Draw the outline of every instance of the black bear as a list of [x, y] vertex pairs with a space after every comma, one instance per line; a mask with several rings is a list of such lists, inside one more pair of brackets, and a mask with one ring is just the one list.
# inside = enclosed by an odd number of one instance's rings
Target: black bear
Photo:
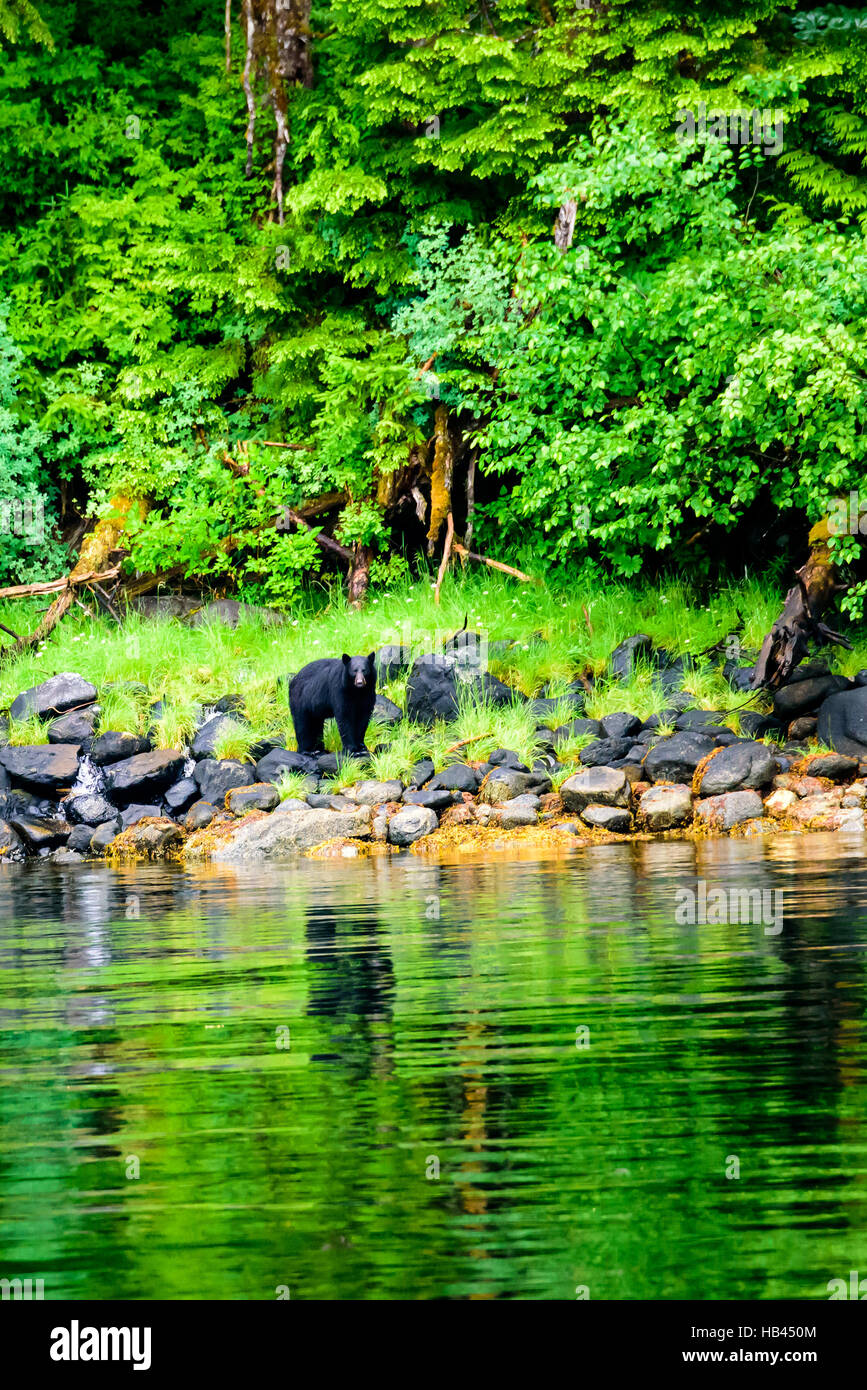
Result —
[[332, 717], [336, 719], [344, 754], [365, 754], [364, 738], [376, 698], [376, 675], [374, 655], [373, 651], [367, 656], [351, 657], [344, 653], [340, 659], [322, 658], [305, 665], [289, 684], [289, 702], [299, 753], [320, 753], [324, 751], [323, 730], [326, 718]]

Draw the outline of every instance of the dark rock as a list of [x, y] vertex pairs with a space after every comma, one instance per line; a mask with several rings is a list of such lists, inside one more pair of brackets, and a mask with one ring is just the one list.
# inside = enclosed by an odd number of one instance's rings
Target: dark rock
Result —
[[377, 692], [372, 717], [380, 723], [389, 727], [403, 720], [403, 712], [400, 707], [381, 693]]
[[640, 720], [633, 714], [626, 712], [616, 712], [605, 716], [601, 720], [602, 735], [606, 739], [618, 740], [631, 738], [638, 733], [642, 726]]
[[22, 720], [34, 715], [43, 718], [61, 714], [76, 707], [93, 703], [97, 698], [97, 688], [76, 673], [61, 673], [40, 684], [21, 693], [10, 705], [11, 718]]
[[206, 800], [198, 800], [187, 811], [184, 822], [185, 828], [189, 831], [193, 831], [206, 828], [213, 820], [217, 813], [217, 808]]
[[[194, 775], [203, 799], [210, 801], [214, 805], [222, 806], [227, 792], [234, 788], [250, 785], [254, 775], [253, 768], [248, 764], [235, 760], [220, 760], [204, 759], [197, 764]], [[258, 781], [267, 781], [271, 779], [259, 777]]]
[[98, 793], [84, 795], [80, 794], [72, 798], [67, 798], [63, 805], [63, 810], [70, 821], [74, 824], [82, 824], [92, 827], [99, 825], [113, 818], [116, 814], [116, 810], [108, 800]]
[[199, 796], [199, 787], [193, 778], [185, 777], [177, 782], [167, 790], [164, 796], [164, 802], [167, 809], [173, 815], [186, 810]]
[[712, 734], [716, 747], [722, 747], [732, 745], [743, 741], [741, 737], [729, 729], [720, 729], [718, 730], [709, 728], [708, 732]]
[[583, 690], [581, 699], [572, 694], [567, 695], [557, 698], [552, 697], [536, 698], [529, 701], [529, 706], [533, 714], [541, 721], [545, 721], [550, 714], [561, 711], [570, 707], [577, 712], [583, 709]]
[[644, 769], [648, 780], [655, 782], [689, 783], [698, 764], [714, 747], [713, 739], [702, 733], [684, 731], [667, 738], [661, 739], [647, 754], [644, 761]]
[[411, 788], [404, 791], [402, 797], [403, 803], [424, 806], [438, 812], [453, 804], [454, 793], [446, 789], [435, 789], [429, 788], [420, 790]]
[[488, 762], [493, 767], [505, 767], [518, 771], [527, 772], [531, 770], [522, 762], [517, 753], [512, 750], [498, 749], [491, 753]]
[[99, 767], [125, 760], [148, 752], [152, 748], [151, 739], [125, 731], [109, 731], [95, 738], [91, 745], [89, 755], [93, 763]]
[[496, 706], [500, 706], [524, 702], [525, 698], [522, 692], [506, 684], [488, 672], [484, 672], [481, 676], [477, 677], [473, 683], [474, 690], [478, 692], [479, 696]]
[[26, 857], [26, 849], [23, 841], [19, 835], [7, 821], [0, 819], [0, 866], [5, 863], [23, 862]]
[[285, 614], [269, 608], [243, 604], [236, 600], [223, 599], [210, 602], [192, 613], [188, 620], [191, 626], [197, 627], [210, 623], [218, 623], [235, 629], [241, 621], [258, 620], [266, 626], [278, 626], [286, 622]]
[[240, 724], [247, 724], [237, 715], [232, 716], [221, 713], [217, 713], [200, 726], [194, 738], [190, 750], [191, 756], [196, 759], [207, 757], [215, 757], [215, 746], [218, 739], [225, 733], [231, 733], [236, 730]]
[[96, 720], [96, 713], [92, 709], [73, 712], [52, 721], [48, 728], [48, 739], [50, 744], [71, 744], [88, 747], [92, 738]]
[[765, 737], [769, 734], [775, 734], [781, 731], [782, 726], [775, 718], [759, 713], [761, 712], [747, 710], [739, 712], [740, 725], [744, 734], [754, 739], [760, 739]]
[[319, 770], [316, 757], [302, 754], [277, 747], [266, 755], [256, 763], [256, 779], [260, 782], [274, 782], [279, 781], [284, 772], [298, 772], [315, 775]]
[[454, 659], [445, 657], [421, 657], [414, 662], [407, 685], [407, 714], [410, 719], [428, 726], [433, 724], [436, 719], [452, 720], [457, 712], [457, 681]]
[[808, 771], [808, 776], [819, 777], [826, 777], [836, 782], [842, 782], [855, 778], [858, 774], [859, 763], [856, 757], [838, 753], [831, 753], [817, 756], [810, 760]]
[[699, 788], [700, 794], [704, 797], [720, 795], [744, 789], [757, 789], [768, 785], [776, 774], [775, 760], [769, 749], [764, 744], [742, 741], [729, 747], [725, 747], [712, 758], [703, 771]]
[[618, 807], [628, 807], [629, 795], [629, 783], [622, 770], [605, 767], [593, 767], [577, 773], [563, 782], [559, 791], [564, 809], [568, 812], [581, 812], [588, 805], [604, 805]]
[[748, 666], [742, 666], [733, 660], [727, 660], [723, 666], [723, 676], [736, 692], [748, 693], [752, 688], [751, 682], [755, 669], [754, 665]]
[[378, 684], [396, 679], [410, 663], [409, 651], [401, 645], [391, 644], [378, 649], [374, 655]]
[[681, 711], [674, 708], [668, 708], [656, 714], [649, 716], [642, 726], [642, 733], [651, 733], [655, 734], [661, 725], [674, 727]]
[[774, 713], [780, 722], [787, 723], [803, 715], [815, 713], [829, 696], [850, 689], [850, 682], [842, 676], [830, 675], [822, 675], [814, 677], [795, 680], [779, 689], [774, 695]]
[[95, 855], [103, 855], [121, 829], [121, 821], [118, 817], [97, 827], [90, 840], [90, 852]]
[[424, 758], [414, 765], [410, 771], [408, 783], [409, 788], [417, 788], [422, 786], [434, 775], [435, 769], [433, 761], [428, 758]]
[[91, 840], [94, 834], [95, 827], [84, 822], [73, 826], [67, 842], [67, 849], [83, 854], [89, 852]]
[[595, 739], [601, 735], [601, 725], [600, 721], [588, 718], [578, 717], [568, 727], [569, 736], [576, 737], [588, 736]]
[[792, 721], [787, 730], [787, 738], [792, 741], [803, 742], [816, 736], [818, 725], [817, 716], [803, 716]]
[[109, 765], [106, 770], [106, 782], [110, 795], [118, 804], [143, 803], [146, 796], [160, 795], [181, 776], [185, 762], [184, 754], [174, 749], [160, 749], [141, 753]]
[[453, 764], [446, 768], [440, 773], [434, 776], [428, 783], [428, 790], [433, 791], [437, 790], [462, 791], [474, 793], [478, 790], [480, 780], [476, 770], [465, 764]]
[[245, 708], [245, 703], [244, 699], [240, 694], [232, 693], [228, 693], [222, 696], [213, 703], [213, 708], [216, 714], [239, 714], [243, 716]]
[[628, 679], [632, 673], [634, 663], [636, 659], [643, 660], [648, 660], [653, 647], [652, 638], [647, 634], [640, 633], [627, 638], [616, 647], [609, 658], [609, 669], [611, 676], [615, 679]]
[[322, 776], [335, 776], [340, 770], [340, 765], [341, 759], [334, 752], [319, 754], [315, 759], [317, 772]]
[[281, 800], [275, 787], [268, 782], [230, 790], [225, 799], [226, 809], [236, 817], [240, 817], [254, 810], [266, 812], [273, 811]]
[[130, 599], [130, 606], [141, 616], [149, 620], [167, 620], [184, 618], [201, 607], [200, 599], [175, 595], [164, 594], [157, 596], [150, 595], [136, 596]]
[[591, 767], [609, 766], [612, 762], [625, 758], [632, 745], [631, 740], [625, 739], [600, 739], [586, 745], [579, 753], [579, 761], [586, 766]]
[[121, 813], [121, 828], [125, 830], [144, 819], [158, 819], [162, 817], [161, 805], [130, 804]]
[[[859, 686], [852, 689], [828, 696], [819, 710], [817, 727], [819, 739], [835, 751], [858, 758], [867, 758], [867, 687]], [[0, 752], [0, 762], [4, 756]]]
[[78, 772], [79, 758], [76, 749], [70, 745], [36, 745], [0, 748], [0, 764], [5, 768], [13, 784], [35, 789], [49, 789], [53, 791], [70, 786], [75, 782]]
[[719, 710], [692, 709], [685, 711], [678, 715], [675, 726], [678, 731], [702, 731], [721, 727], [728, 716], [728, 712]]
[[791, 684], [804, 680], [820, 678], [828, 675], [830, 670], [828, 663], [823, 658], [803, 663], [792, 671], [786, 683]]
[[613, 833], [629, 833], [631, 826], [631, 820], [628, 810], [612, 806], [590, 804], [581, 813], [581, 819], [587, 824], [596, 828], [601, 828]]
[[860, 687], [867, 686], [867, 669], [862, 668], [854, 676], [853, 680], [856, 687]]
[[72, 828], [67, 821], [53, 818], [21, 817], [8, 822], [32, 852], [55, 848], [66, 843]]
[[[696, 659], [688, 654], [674, 658], [663, 657], [664, 662], [656, 677], [656, 682], [664, 693], [673, 697], [681, 692], [682, 683], [685, 677], [696, 669], [697, 665]], [[673, 704], [681, 702], [673, 698]], [[692, 697], [686, 696], [692, 703]]]

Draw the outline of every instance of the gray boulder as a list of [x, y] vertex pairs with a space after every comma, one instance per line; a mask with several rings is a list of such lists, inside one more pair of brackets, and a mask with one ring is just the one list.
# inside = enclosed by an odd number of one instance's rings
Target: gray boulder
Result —
[[652, 747], [645, 757], [643, 767], [648, 780], [659, 782], [689, 783], [697, 765], [715, 746], [713, 738], [701, 733], [683, 731], [661, 740]]
[[605, 767], [594, 767], [578, 773], [564, 781], [560, 788], [560, 794], [564, 809], [570, 812], [581, 812], [587, 805], [596, 804], [622, 808], [628, 806], [630, 785], [624, 770]]
[[76, 707], [89, 704], [95, 701], [98, 693], [96, 687], [76, 673], [60, 673], [46, 681], [19, 694], [10, 706], [10, 715], [16, 719], [25, 719], [33, 715], [43, 718], [61, 714]]
[[687, 825], [692, 821], [693, 815], [692, 797], [690, 787], [682, 784], [652, 787], [639, 798], [638, 814], [640, 825], [650, 831], [659, 832]]
[[5, 769], [13, 784], [28, 788], [55, 792], [61, 788], [70, 787], [75, 781], [78, 773], [79, 759], [78, 753], [74, 745], [62, 744], [55, 745], [13, 746], [0, 749], [0, 763]]
[[701, 796], [712, 796], [735, 791], [745, 788], [760, 788], [770, 784], [777, 771], [774, 756], [764, 744], [750, 742], [740, 742], [725, 747], [714, 755], [703, 771], [699, 788]]
[[350, 812], [291, 807], [285, 802], [266, 819], [260, 821], [240, 823], [229, 841], [215, 849], [213, 858], [222, 862], [258, 861], [281, 858], [316, 846], [336, 837], [369, 838], [371, 814], [370, 807], [360, 806]]
[[390, 818], [388, 825], [388, 838], [391, 843], [403, 847], [408, 846], [436, 829], [438, 823], [436, 814], [431, 808], [420, 806], [406, 806]]
[[759, 793], [754, 790], [741, 790], [702, 799], [695, 803], [695, 812], [698, 818], [714, 828], [727, 830], [742, 822], [761, 817], [763, 813], [763, 805]]
[[130, 757], [110, 764], [106, 770], [106, 784], [113, 799], [122, 804], [136, 802], [143, 804], [147, 797], [158, 796], [180, 777], [184, 767], [185, 757], [178, 749], [158, 749]]

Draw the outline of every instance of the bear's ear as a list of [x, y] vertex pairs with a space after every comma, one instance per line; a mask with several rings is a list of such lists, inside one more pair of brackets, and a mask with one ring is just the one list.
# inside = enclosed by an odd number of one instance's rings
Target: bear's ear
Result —
[[367, 657], [367, 661], [370, 667], [373, 668], [375, 664], [375, 651], [371, 651]]
[[341, 659], [344, 665], [349, 665], [351, 658], [347, 653], [343, 653]]

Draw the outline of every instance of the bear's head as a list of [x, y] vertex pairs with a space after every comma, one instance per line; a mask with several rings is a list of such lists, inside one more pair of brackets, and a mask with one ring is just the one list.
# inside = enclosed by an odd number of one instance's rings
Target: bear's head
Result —
[[368, 687], [375, 687], [375, 653], [371, 652], [366, 656], [360, 656], [350, 657], [347, 653], [342, 654], [342, 661], [344, 665], [344, 673], [349, 684], [358, 689], [364, 689]]

